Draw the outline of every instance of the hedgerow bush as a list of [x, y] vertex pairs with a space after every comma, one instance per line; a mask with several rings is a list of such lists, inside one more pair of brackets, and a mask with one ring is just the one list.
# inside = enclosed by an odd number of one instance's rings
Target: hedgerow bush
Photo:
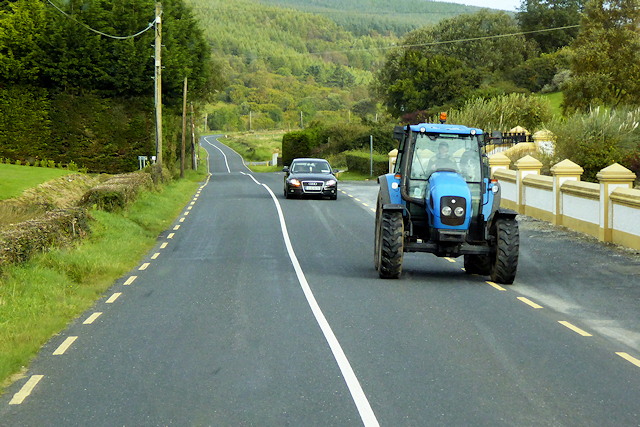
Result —
[[597, 182], [596, 175], [602, 169], [614, 163], [619, 163], [634, 172], [638, 178], [640, 174], [640, 118], [640, 108], [633, 109], [625, 108], [614, 109], [594, 108], [586, 113], [576, 113], [565, 119], [555, 119], [547, 124], [547, 128], [556, 135], [555, 160], [569, 159], [579, 165], [585, 170], [581, 178], [586, 181]]
[[150, 174], [134, 172], [134, 173], [116, 175], [89, 190], [80, 201], [80, 206], [91, 206], [95, 205], [97, 209], [104, 210], [110, 212], [123, 210], [128, 206], [135, 201], [140, 191], [153, 189], [154, 185]]

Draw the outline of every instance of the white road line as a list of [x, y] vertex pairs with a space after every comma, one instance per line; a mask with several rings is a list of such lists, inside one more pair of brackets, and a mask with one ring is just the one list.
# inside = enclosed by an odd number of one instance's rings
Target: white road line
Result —
[[95, 312], [82, 323], [85, 324], [91, 324], [103, 313], [101, 312]]
[[311, 290], [295, 254], [292, 247], [281, 207], [275, 195], [267, 185], [262, 184], [270, 194], [275, 203], [280, 221], [282, 233], [287, 250], [302, 289], [309, 305], [327, 341], [345, 380], [361, 418], [365, 427], [379, 427], [379, 424], [364, 392], [349, 362], [331, 328], [323, 314]]
[[213, 144], [206, 139], [209, 137], [204, 137], [204, 140], [210, 145], [218, 150], [223, 155], [225, 163], [227, 170], [228, 173], [230, 173], [230, 171], [226, 155], [225, 154], [221, 149]]
[[21, 404], [25, 398], [29, 396], [34, 388], [37, 384], [43, 377], [43, 375], [32, 375], [28, 381], [24, 385], [19, 392], [17, 392], [9, 403], [11, 405]]
[[65, 353], [65, 352], [78, 337], [76, 336], [69, 336], [53, 353], [53, 355], [61, 355]]

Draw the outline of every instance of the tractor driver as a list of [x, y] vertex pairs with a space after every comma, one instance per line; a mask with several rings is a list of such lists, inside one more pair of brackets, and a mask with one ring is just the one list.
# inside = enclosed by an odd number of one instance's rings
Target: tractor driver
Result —
[[438, 152], [435, 156], [431, 157], [427, 169], [427, 173], [431, 174], [432, 173], [439, 169], [448, 169], [457, 170], [455, 160], [449, 154], [449, 147], [447, 141], [442, 141], [439, 145]]

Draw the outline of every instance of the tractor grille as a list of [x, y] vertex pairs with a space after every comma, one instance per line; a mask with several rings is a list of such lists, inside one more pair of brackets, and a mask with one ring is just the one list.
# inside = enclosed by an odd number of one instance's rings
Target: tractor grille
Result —
[[[452, 226], [457, 226], [461, 225], [465, 222], [466, 216], [466, 199], [463, 197], [459, 197], [445, 196], [440, 198], [440, 206], [441, 210], [444, 206], [449, 206], [451, 209], [451, 215], [447, 216], [441, 215], [441, 220], [442, 224]], [[461, 216], [457, 216], [452, 212], [458, 207], [462, 207], [463, 211]]]

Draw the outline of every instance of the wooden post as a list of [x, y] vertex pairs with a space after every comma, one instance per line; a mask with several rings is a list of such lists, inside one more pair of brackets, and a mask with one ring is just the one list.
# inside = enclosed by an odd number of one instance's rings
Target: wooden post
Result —
[[161, 73], [161, 50], [162, 42], [161, 38], [162, 30], [162, 21], [160, 16], [162, 8], [161, 3], [157, 2], [155, 10], [156, 19], [155, 22], [155, 48], [154, 83], [156, 123], [156, 180], [158, 176], [162, 181], [162, 147], [163, 143], [162, 138], [162, 122]]
[[186, 111], [187, 89], [187, 78], [186, 75], [184, 80], [183, 97], [183, 104], [182, 137], [181, 158], [181, 162], [180, 177], [184, 179], [184, 171], [185, 149], [186, 127]]

